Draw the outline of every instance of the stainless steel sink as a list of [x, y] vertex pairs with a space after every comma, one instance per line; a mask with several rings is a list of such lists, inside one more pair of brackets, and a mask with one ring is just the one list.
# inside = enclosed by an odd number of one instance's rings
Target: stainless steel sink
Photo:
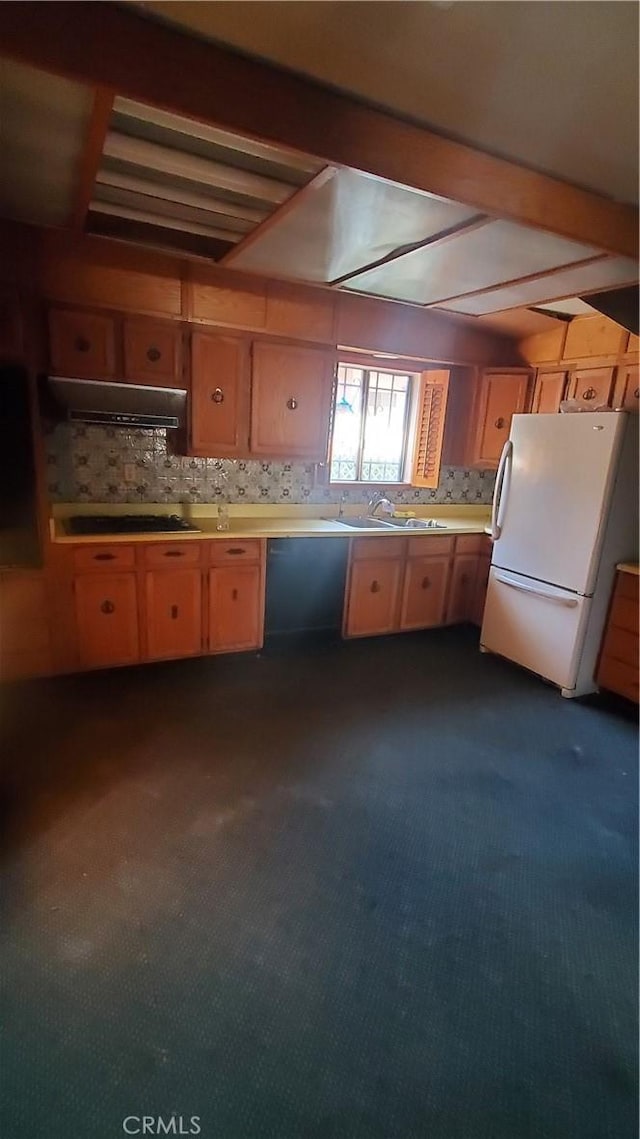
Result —
[[406, 529], [446, 529], [446, 525], [439, 523], [432, 519], [410, 518], [403, 518], [399, 519], [387, 519], [385, 524], [395, 527]]
[[377, 518], [359, 516], [346, 518], [334, 517], [326, 520], [339, 523], [345, 526], [355, 528], [387, 528], [390, 524]]
[[349, 518], [336, 517], [326, 520], [339, 523], [350, 528], [374, 528], [378, 529], [389, 528], [412, 529], [446, 529], [446, 526], [431, 519], [408, 518], [383, 520], [377, 517], [363, 516], [357, 516]]

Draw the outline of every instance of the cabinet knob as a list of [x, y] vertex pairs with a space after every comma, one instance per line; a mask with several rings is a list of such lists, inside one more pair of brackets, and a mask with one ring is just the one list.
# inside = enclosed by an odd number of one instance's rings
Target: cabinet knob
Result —
[[178, 606], [173, 604], [170, 608], [170, 615], [172, 619], [177, 619], [178, 615]]
[[427, 589], [430, 587], [431, 583], [429, 577], [425, 576], [422, 580], [422, 581], [421, 585], [422, 589]]
[[163, 556], [168, 557], [184, 557], [184, 551], [178, 550], [166, 550]]
[[378, 581], [377, 580], [373, 580], [370, 587], [370, 591], [373, 593], [376, 593], [380, 591], [380, 585]]
[[640, 388], [636, 387], [634, 390], [633, 394], [634, 398], [639, 399], [640, 397]]
[[502, 429], [505, 425], [505, 421], [504, 417], [500, 416], [495, 420], [495, 424], [494, 424], [497, 429]]
[[588, 387], [582, 394], [582, 398], [585, 400], [592, 400], [596, 395], [596, 389], [592, 387]]
[[89, 351], [91, 346], [90, 341], [86, 337], [82, 336], [78, 336], [75, 340], [74, 345], [77, 351], [85, 353]]
[[217, 404], [221, 404], [224, 400], [224, 394], [221, 388], [217, 387], [214, 391], [211, 396], [212, 401]]
[[105, 561], [114, 560], [116, 555], [106, 552], [102, 553], [98, 553], [93, 556], [94, 560]]
[[109, 600], [104, 600], [100, 607], [102, 613], [107, 614], [112, 614], [115, 610], [115, 606], [113, 602]]
[[298, 401], [292, 396], [287, 402], [286, 406], [290, 410], [296, 410], [298, 406]]
[[154, 363], [158, 361], [161, 357], [161, 353], [159, 349], [155, 346], [150, 346], [148, 349], [146, 354], [149, 361]]
[[227, 548], [226, 553], [229, 555], [241, 555], [245, 553], [245, 549], [241, 547], [230, 547], [232, 548]]
[[238, 592], [237, 588], [233, 588], [231, 596], [233, 601], [237, 601], [238, 597]]

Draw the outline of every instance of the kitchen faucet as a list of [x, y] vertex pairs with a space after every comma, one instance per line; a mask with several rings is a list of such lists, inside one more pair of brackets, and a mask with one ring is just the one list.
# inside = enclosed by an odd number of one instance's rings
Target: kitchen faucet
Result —
[[370, 517], [375, 517], [379, 508], [382, 508], [383, 512], [389, 515], [393, 515], [394, 511], [394, 507], [390, 500], [386, 496], [384, 492], [376, 491], [373, 495], [368, 504], [368, 512]]

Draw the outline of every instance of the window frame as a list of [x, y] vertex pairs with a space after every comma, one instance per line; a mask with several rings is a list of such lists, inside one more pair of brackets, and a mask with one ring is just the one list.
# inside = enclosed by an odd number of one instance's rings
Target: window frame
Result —
[[[399, 489], [409, 489], [412, 484], [410, 480], [410, 466], [414, 445], [416, 409], [419, 396], [420, 382], [422, 370], [418, 361], [381, 357], [368, 357], [358, 358], [356, 354], [339, 353], [336, 364], [336, 382], [332, 410], [327, 485], [331, 487], [364, 487], [381, 488], [387, 486]], [[371, 371], [391, 375], [405, 374], [409, 379], [403, 427], [403, 445], [400, 466], [401, 476], [400, 480], [345, 479], [332, 480], [331, 475], [333, 441], [338, 385], [338, 370], [340, 366], [358, 368], [363, 372], [363, 408], [366, 408], [369, 391], [369, 379]], [[361, 471], [366, 427], [366, 410], [363, 410], [357, 461], [357, 468]]]

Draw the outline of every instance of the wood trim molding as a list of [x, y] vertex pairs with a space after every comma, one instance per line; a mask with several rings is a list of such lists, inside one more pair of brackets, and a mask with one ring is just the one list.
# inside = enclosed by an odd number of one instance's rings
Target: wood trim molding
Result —
[[115, 93], [112, 89], [98, 87], [95, 91], [85, 142], [80, 159], [78, 183], [71, 221], [72, 228], [79, 230], [83, 229], [91, 200], [98, 171], [112, 111]]
[[335, 167], [326, 166], [307, 183], [299, 188], [284, 202], [229, 250], [220, 263], [226, 267], [232, 266], [238, 257], [242, 253], [259, 239], [275, 224], [281, 221], [289, 212], [314, 191], [318, 189], [328, 180], [334, 176]]
[[469, 205], [478, 211], [512, 220], [614, 253], [635, 258], [638, 244], [638, 211], [634, 206], [613, 202], [599, 195], [452, 140], [311, 81], [177, 31], [117, 5], [33, 2], [18, 4], [0, 3], [0, 39], [4, 54], [78, 81], [113, 88], [122, 94], [198, 120], [319, 157], [328, 164], [343, 165]]

